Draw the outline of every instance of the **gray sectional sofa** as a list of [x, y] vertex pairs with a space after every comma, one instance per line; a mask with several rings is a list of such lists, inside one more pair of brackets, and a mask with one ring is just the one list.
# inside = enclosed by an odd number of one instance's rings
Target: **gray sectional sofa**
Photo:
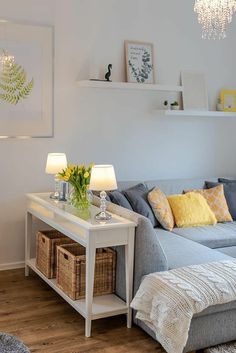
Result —
[[[219, 261], [236, 258], [236, 222], [225, 223], [214, 226], [178, 229], [176, 227], [171, 233], [160, 228], [154, 228], [150, 221], [146, 218], [132, 211], [108, 202], [108, 210], [112, 212], [133, 220], [137, 222], [135, 249], [134, 286], [134, 294], [135, 294], [141, 282], [143, 276], [150, 273], [191, 265]], [[189, 337], [185, 350], [187, 352], [204, 348], [229, 341], [236, 340], [236, 301], [228, 304], [210, 307], [194, 317], [190, 328]], [[181, 193], [184, 189], [203, 188], [206, 179], [193, 179], [189, 180], [156, 180], [144, 182], [149, 188], [158, 187], [167, 195]], [[118, 295], [123, 298], [125, 297], [124, 268], [124, 249], [120, 248], [116, 249], [118, 254], [117, 273], [117, 286], [116, 290]], [[155, 335], [145, 324], [134, 317], [134, 322], [155, 339]], [[123, 182], [118, 185], [121, 190], [141, 182], [136, 180], [135, 182]], [[99, 203], [95, 197], [94, 204]], [[218, 181], [211, 178], [210, 181]]]

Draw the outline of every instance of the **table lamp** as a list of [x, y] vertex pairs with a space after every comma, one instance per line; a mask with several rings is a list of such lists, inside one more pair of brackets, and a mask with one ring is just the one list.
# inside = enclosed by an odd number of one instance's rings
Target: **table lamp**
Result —
[[115, 173], [114, 168], [112, 165], [94, 165], [91, 171], [90, 186], [89, 185], [90, 190], [95, 191], [100, 191], [100, 212], [94, 217], [98, 220], [103, 221], [110, 220], [112, 216], [108, 213], [106, 211], [106, 191], [109, 191], [117, 189], [117, 185]]
[[67, 167], [67, 159], [65, 153], [48, 153], [46, 167], [45, 172], [48, 174], [52, 174], [54, 175], [55, 187], [55, 191], [49, 196], [53, 199], [59, 199], [58, 181], [57, 174]]

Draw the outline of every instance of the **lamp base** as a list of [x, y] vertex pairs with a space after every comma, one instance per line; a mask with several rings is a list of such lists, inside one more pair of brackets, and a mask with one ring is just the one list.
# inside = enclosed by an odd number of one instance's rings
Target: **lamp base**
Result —
[[50, 194], [50, 198], [55, 200], [59, 200], [59, 193], [58, 192], [54, 192]]
[[112, 218], [111, 214], [110, 214], [105, 211], [102, 211], [98, 213], [95, 217], [96, 220], [101, 221], [107, 221], [111, 219]]
[[55, 175], [54, 178], [54, 191], [55, 192], [51, 193], [50, 198], [55, 200], [59, 200], [60, 192], [60, 182], [57, 177], [57, 175]]
[[96, 220], [101, 221], [107, 221], [111, 219], [112, 218], [111, 214], [107, 213], [106, 210], [106, 197], [107, 195], [105, 191], [101, 191], [100, 194], [100, 211], [95, 217]]

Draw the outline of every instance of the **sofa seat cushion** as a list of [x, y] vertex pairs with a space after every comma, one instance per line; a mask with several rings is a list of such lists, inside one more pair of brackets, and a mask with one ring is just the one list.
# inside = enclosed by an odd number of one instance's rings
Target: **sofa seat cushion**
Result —
[[[202, 245], [167, 231], [159, 229], [156, 229], [156, 233], [159, 241], [166, 255], [169, 269], [172, 269], [185, 266], [190, 266], [190, 265], [207, 263], [211, 262], [229, 260], [233, 258], [218, 251], [214, 250]], [[229, 303], [221, 305], [211, 306], [195, 316], [201, 316], [213, 314], [219, 312], [236, 309], [236, 301], [234, 301]]]
[[231, 246], [233, 247], [229, 247], [217, 248], [216, 250], [225, 254], [234, 258], [236, 258], [236, 246]]
[[155, 230], [159, 241], [166, 256], [168, 265], [168, 269], [173, 269], [181, 267], [212, 262], [227, 260], [231, 260], [233, 258], [217, 251], [209, 248], [198, 243], [164, 230], [158, 228]]
[[210, 226], [190, 228], [182, 228], [184, 229], [174, 228], [173, 231], [174, 233], [189, 240], [196, 242], [213, 249], [221, 248], [226, 247], [236, 246], [236, 222], [231, 222], [229, 223], [219, 223], [214, 226]]
[[236, 301], [233, 301], [228, 303], [219, 305], [211, 306], [199, 313], [195, 315], [194, 316], [194, 317], [198, 317], [205, 316], [221, 312], [227, 312], [225, 311], [235, 310], [236, 308]]

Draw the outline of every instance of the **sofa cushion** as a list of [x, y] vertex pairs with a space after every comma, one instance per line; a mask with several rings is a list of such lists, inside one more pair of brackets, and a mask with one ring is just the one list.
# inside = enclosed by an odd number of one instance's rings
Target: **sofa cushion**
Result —
[[232, 258], [224, 254], [192, 241], [185, 238], [164, 230], [160, 229], [156, 229], [156, 234], [166, 256], [169, 269], [179, 268], [180, 267], [206, 263], [218, 261], [228, 260], [232, 259]]
[[230, 213], [229, 212], [228, 206], [225, 198], [224, 191], [224, 187], [222, 184], [212, 188], [206, 189], [189, 190], [189, 191], [184, 190], [184, 194], [185, 193], [192, 191], [199, 193], [206, 199], [211, 209], [215, 215], [218, 222], [225, 222], [232, 221], [232, 218]]
[[154, 188], [148, 195], [148, 200], [157, 219], [164, 229], [171, 231], [174, 227], [175, 224], [173, 214], [166, 196], [159, 188]]
[[176, 234], [185, 238], [201, 244], [213, 249], [225, 247], [236, 246], [236, 222], [232, 222], [228, 223], [218, 223], [215, 227], [210, 226], [190, 228], [178, 229], [180, 228], [174, 228], [173, 231]]
[[[223, 183], [224, 187], [224, 192], [226, 200], [228, 205], [229, 211], [234, 221], [235, 220], [236, 222], [236, 184], [235, 182], [232, 182], [228, 183]], [[206, 181], [206, 183], [205, 183], [207, 188], [211, 188], [221, 184], [217, 183]]]
[[135, 186], [125, 190], [123, 190], [123, 193], [128, 200], [132, 208], [135, 212], [140, 214], [143, 216], [148, 218], [151, 222], [154, 227], [157, 227], [159, 224], [154, 214], [150, 205], [149, 205], [147, 197], [148, 197], [149, 190], [145, 184], [141, 183], [136, 185]]
[[110, 199], [111, 202], [120, 206], [126, 208], [130, 210], [132, 210], [132, 208], [129, 202], [125, 196], [124, 197], [123, 193], [118, 190], [114, 190], [116, 191], [109, 192], [108, 195]]
[[233, 246], [229, 247], [217, 248], [216, 250], [225, 254], [234, 258], [236, 258], [236, 246]]
[[210, 208], [207, 202], [203, 196], [197, 193], [193, 192], [188, 192], [190, 193], [179, 195], [172, 195], [167, 197], [171, 207], [177, 227], [193, 227], [207, 225], [215, 225], [217, 222], [216, 218], [214, 214]]
[[[160, 229], [156, 229], [156, 233], [159, 241], [166, 255], [167, 260], [169, 269], [173, 269], [186, 266], [190, 266], [196, 264], [200, 264], [218, 261], [230, 260], [233, 258], [226, 254], [219, 252], [220, 249], [215, 250], [207, 248], [207, 247], [182, 237], [172, 233]], [[215, 313], [229, 310], [236, 309], [236, 300], [227, 304], [221, 305], [211, 306], [200, 313], [194, 316], [195, 317], [207, 315]], [[236, 246], [235, 248], [235, 258], [236, 256]]]
[[[160, 188], [166, 195], [181, 194], [184, 189], [200, 189], [204, 187], [206, 179], [202, 179], [198, 178], [200, 179], [181, 179], [153, 180], [145, 181], [145, 183], [149, 189], [156, 187]], [[219, 178], [210, 178], [210, 181], [217, 182]]]
[[221, 183], [236, 183], [236, 180], [234, 179], [219, 178], [218, 181]]

